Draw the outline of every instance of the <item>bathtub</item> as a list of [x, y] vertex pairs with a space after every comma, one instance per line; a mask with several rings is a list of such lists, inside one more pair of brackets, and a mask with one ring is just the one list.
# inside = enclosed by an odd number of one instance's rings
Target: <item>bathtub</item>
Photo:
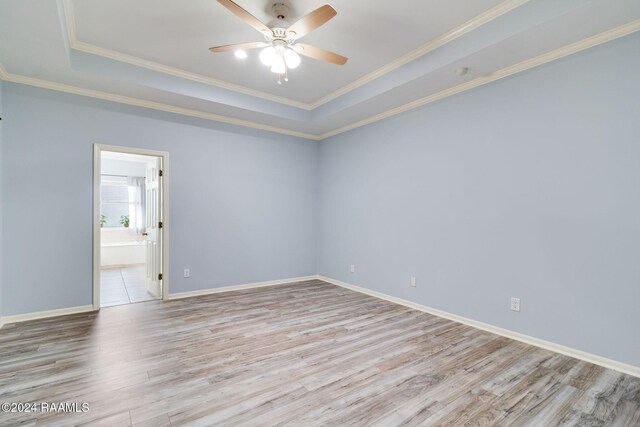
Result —
[[146, 263], [146, 242], [142, 236], [126, 228], [101, 228], [101, 267], [112, 267]]

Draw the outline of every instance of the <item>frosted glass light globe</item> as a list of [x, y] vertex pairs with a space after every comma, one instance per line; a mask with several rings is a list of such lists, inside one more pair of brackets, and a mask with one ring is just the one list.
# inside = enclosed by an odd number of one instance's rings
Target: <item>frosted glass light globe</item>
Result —
[[294, 69], [300, 65], [301, 59], [299, 55], [294, 51], [291, 49], [287, 49], [284, 54], [284, 56], [286, 63], [287, 67], [291, 69]]
[[273, 61], [271, 68], [271, 72], [279, 74], [284, 74], [286, 70], [285, 59], [281, 56], [276, 56]]
[[276, 57], [276, 52], [273, 46], [269, 46], [262, 50], [262, 51], [259, 56], [262, 63], [267, 66], [272, 66], [273, 63]]

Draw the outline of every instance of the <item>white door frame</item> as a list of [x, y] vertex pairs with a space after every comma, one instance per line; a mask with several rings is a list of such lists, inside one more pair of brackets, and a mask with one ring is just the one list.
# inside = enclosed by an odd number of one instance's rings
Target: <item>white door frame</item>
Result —
[[168, 172], [169, 166], [169, 152], [136, 148], [101, 144], [94, 144], [94, 175], [93, 180], [94, 190], [93, 225], [93, 310], [100, 310], [100, 258], [101, 238], [100, 215], [100, 194], [101, 172], [101, 155], [102, 151], [107, 151], [158, 157], [161, 159], [161, 167], [163, 174], [160, 184], [162, 189], [162, 220], [163, 224], [162, 247], [162, 301], [168, 300], [169, 288], [169, 214], [169, 176]]

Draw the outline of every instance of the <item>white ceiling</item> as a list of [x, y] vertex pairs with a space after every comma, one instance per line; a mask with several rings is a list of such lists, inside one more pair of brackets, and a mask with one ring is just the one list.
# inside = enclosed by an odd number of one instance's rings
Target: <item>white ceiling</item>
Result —
[[[336, 0], [331, 3], [339, 14], [326, 24], [302, 39], [303, 42], [334, 51], [350, 58], [346, 65], [340, 66], [305, 58], [299, 68], [292, 71], [287, 84], [278, 85], [274, 76], [258, 60], [259, 50], [250, 51], [247, 60], [237, 60], [232, 53], [212, 53], [207, 49], [212, 46], [265, 40], [261, 34], [246, 24], [214, 0], [177, 1], [173, 0], [81, 0], [74, 3], [77, 39], [81, 41], [162, 64], [302, 102], [311, 103], [405, 54], [452, 28], [458, 26], [497, 4], [502, 0], [407, 0], [400, 3], [378, 0], [355, 2], [351, 0]], [[262, 0], [236, 0], [239, 4], [265, 23], [274, 19], [264, 10], [269, 3]], [[324, 0], [290, 2], [297, 12], [290, 23], [324, 4]]]
[[[636, 0], [409, 0], [394, 3], [377, 0], [335, 0], [331, 4], [338, 12], [337, 16], [301, 41], [350, 57], [345, 66], [328, 64], [304, 57], [301, 66], [291, 72], [289, 82], [278, 86], [275, 76], [257, 60], [258, 49], [245, 60], [237, 60], [232, 53], [210, 53], [209, 46], [262, 40], [260, 34], [213, 0], [1, 0], [0, 9], [0, 76], [4, 79], [205, 118], [319, 139], [440, 97], [559, 57], [549, 52], [572, 53], [640, 30], [640, 2]], [[239, 4], [264, 22], [270, 21], [268, 0], [236, 0]], [[321, 0], [291, 1], [293, 21], [325, 3]], [[457, 76], [455, 70], [464, 66], [470, 70], [466, 76]], [[540, 61], [518, 65], [539, 55]]]

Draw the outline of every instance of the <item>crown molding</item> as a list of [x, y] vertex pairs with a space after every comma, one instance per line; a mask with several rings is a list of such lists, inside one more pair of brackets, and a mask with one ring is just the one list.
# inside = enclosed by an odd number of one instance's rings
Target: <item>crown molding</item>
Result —
[[72, 49], [136, 66], [176, 77], [236, 92], [277, 103], [295, 107], [301, 109], [308, 110], [312, 109], [310, 105], [290, 99], [251, 89], [247, 87], [204, 76], [139, 58], [134, 56], [121, 53], [75, 40], [69, 42]]
[[312, 110], [330, 101], [348, 93], [408, 63], [413, 61], [430, 52], [449, 43], [462, 36], [523, 5], [530, 0], [509, 0], [503, 2], [444, 34], [439, 36], [411, 52], [398, 58], [391, 62], [326, 96], [311, 104]]
[[506, 0], [474, 17], [468, 21], [441, 35], [412, 51], [373, 71], [345, 86], [311, 103], [306, 103], [275, 95], [199, 74], [172, 67], [87, 43], [78, 40], [77, 35], [74, 9], [72, 0], [63, 0], [63, 11], [70, 48], [87, 53], [185, 79], [237, 92], [309, 111], [350, 92], [436, 49], [529, 2], [529, 0]]
[[237, 92], [278, 103], [291, 106], [302, 109], [311, 110], [310, 105], [302, 102], [256, 90], [243, 86], [208, 77], [173, 67], [168, 66], [134, 56], [122, 53], [83, 42], [77, 39], [75, 16], [72, 0], [63, 0], [63, 11], [70, 48], [79, 51], [125, 63], [169, 75]]
[[419, 99], [365, 119], [357, 121], [328, 132], [319, 135], [319, 139], [324, 139], [376, 122], [448, 97], [536, 67], [599, 45], [633, 33], [640, 30], [640, 19], [598, 34], [527, 60], [521, 62], [467, 82]]
[[425, 105], [536, 67], [631, 34], [640, 31], [640, 18], [620, 26], [609, 30], [494, 72], [467, 82], [419, 99], [379, 114], [349, 124], [321, 134], [315, 134], [305, 133], [211, 113], [114, 94], [90, 89], [82, 88], [9, 73], [0, 65], [0, 78], [7, 81], [64, 92], [135, 106], [220, 122], [319, 141], [411, 110]]
[[311, 134], [249, 121], [197, 110], [136, 98], [90, 89], [63, 84], [5, 72], [3, 79], [10, 82], [84, 96], [128, 105], [145, 108], [198, 118], [271, 132], [313, 140], [319, 140], [318, 135]]

